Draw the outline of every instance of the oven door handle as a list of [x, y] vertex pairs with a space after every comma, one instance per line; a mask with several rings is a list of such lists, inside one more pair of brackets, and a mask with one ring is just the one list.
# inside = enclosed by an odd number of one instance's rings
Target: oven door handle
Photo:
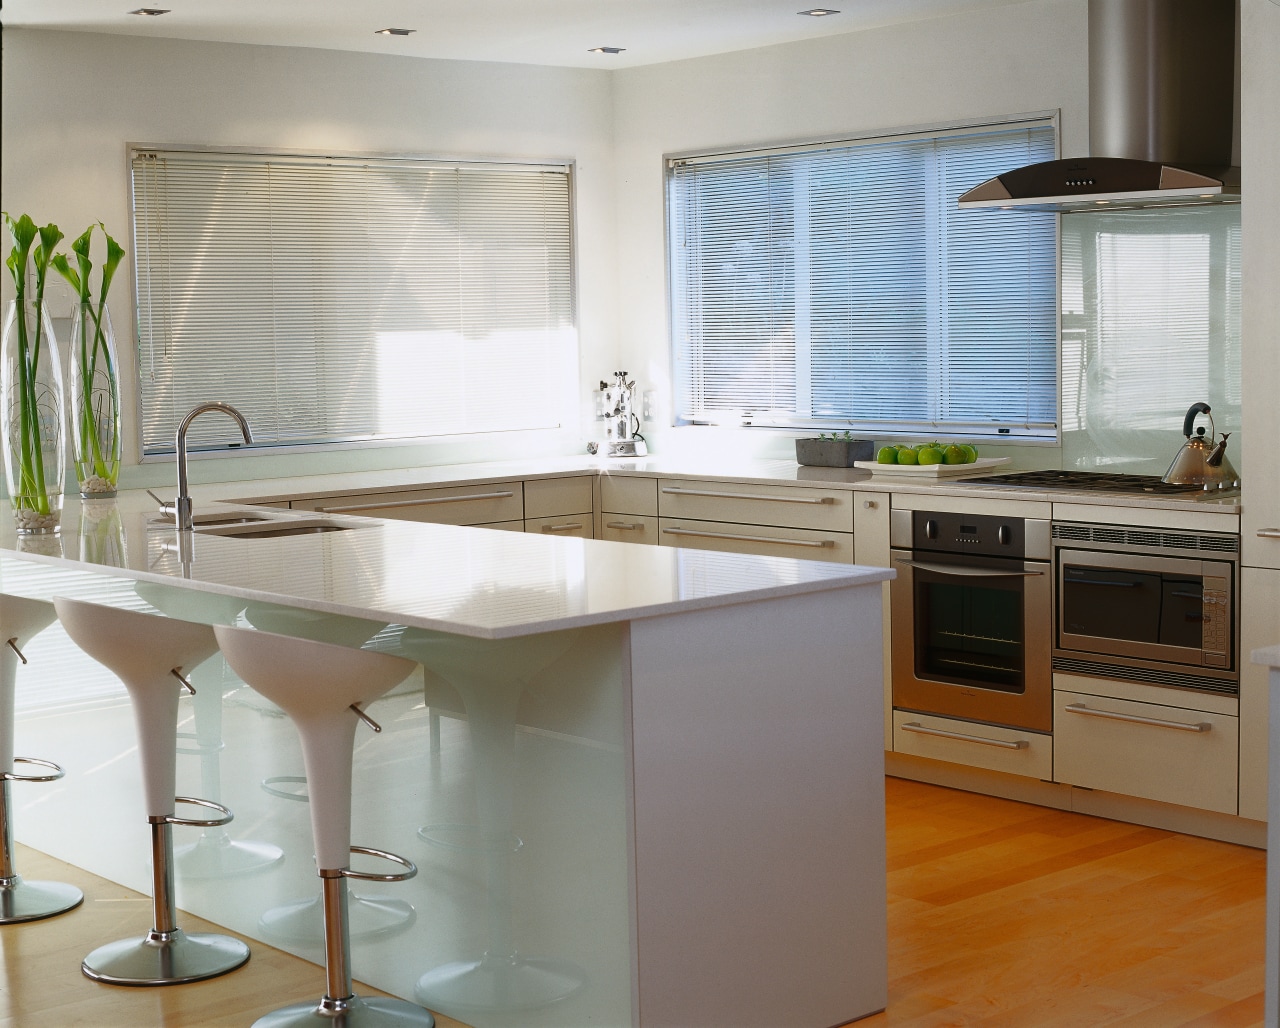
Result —
[[1044, 571], [1011, 570], [1007, 571], [985, 568], [944, 565], [896, 557], [894, 562], [923, 570], [945, 575], [951, 575], [963, 577], [1023, 577], [1044, 576]]

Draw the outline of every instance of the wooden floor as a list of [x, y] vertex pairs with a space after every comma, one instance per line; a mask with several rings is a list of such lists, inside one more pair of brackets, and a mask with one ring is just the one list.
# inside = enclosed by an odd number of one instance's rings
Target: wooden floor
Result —
[[[972, 1026], [985, 1028], [1239, 1026], [1262, 1024], [1265, 856], [1261, 851], [889, 778], [887, 785], [889, 841], [889, 1010], [857, 1023], [858, 1028]], [[0, 929], [0, 1027], [11, 1028], [181, 1028], [244, 1025], [285, 1001], [319, 995], [319, 969], [257, 942], [250, 964], [232, 976], [178, 988], [128, 989], [95, 985], [78, 972], [79, 955], [121, 931], [120, 921], [145, 922], [148, 902], [136, 894], [20, 847], [19, 867], [27, 877], [71, 880], [92, 897], [73, 915]], [[466, 1028], [440, 1016], [440, 1028]]]
[[[0, 1028], [247, 1028], [259, 1017], [282, 1006], [321, 996], [325, 982], [321, 968], [252, 939], [250, 962], [233, 973], [203, 982], [163, 988], [112, 987], [91, 981], [80, 973], [80, 959], [98, 944], [144, 931], [150, 923], [150, 900], [133, 891], [19, 845], [16, 860], [20, 874], [31, 880], [47, 878], [80, 886], [87, 897], [81, 907], [63, 916], [0, 928]], [[198, 918], [179, 913], [179, 925], [188, 931], [226, 931]], [[468, 1028], [462, 1023], [437, 1014], [437, 1028]], [[386, 995], [358, 984], [356, 993], [367, 996]]]

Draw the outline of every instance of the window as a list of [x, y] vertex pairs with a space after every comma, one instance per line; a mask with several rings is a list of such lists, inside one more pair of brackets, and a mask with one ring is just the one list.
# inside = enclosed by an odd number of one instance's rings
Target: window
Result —
[[1057, 438], [1057, 244], [1055, 215], [957, 210], [960, 193], [1001, 172], [1056, 156], [1053, 123], [1037, 121], [997, 127], [671, 160], [667, 177], [670, 297], [678, 415], [685, 421], [852, 428], [880, 435], [934, 433]]
[[[220, 398], [242, 409], [254, 429], [255, 443], [280, 446], [555, 428], [576, 401], [576, 338], [574, 324], [569, 167], [417, 160], [141, 149], [131, 154], [142, 442], [144, 454], [172, 453], [177, 422], [198, 402]], [[228, 419], [206, 418], [192, 426], [192, 448], [238, 442], [237, 429]]]

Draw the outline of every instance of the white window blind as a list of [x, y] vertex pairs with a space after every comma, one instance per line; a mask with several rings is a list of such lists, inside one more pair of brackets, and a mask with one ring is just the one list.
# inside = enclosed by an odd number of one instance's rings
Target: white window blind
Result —
[[[173, 452], [175, 425], [190, 408], [211, 398], [231, 402], [248, 417], [258, 445], [292, 445], [555, 428], [574, 401], [576, 336], [574, 326], [570, 170], [566, 165], [524, 166], [388, 159], [147, 150], [132, 155], [135, 272], [143, 453]], [[239, 435], [230, 419], [197, 420], [190, 436], [193, 447], [236, 443]]]
[[1056, 221], [1053, 215], [957, 210], [959, 194], [998, 173], [1056, 156], [1053, 124], [1040, 121], [1001, 127], [671, 161], [668, 178], [669, 260], [672, 332], [679, 416], [688, 421], [854, 428], [883, 435], [946, 431], [955, 435], [1007, 435], [1054, 438], [1057, 425]]

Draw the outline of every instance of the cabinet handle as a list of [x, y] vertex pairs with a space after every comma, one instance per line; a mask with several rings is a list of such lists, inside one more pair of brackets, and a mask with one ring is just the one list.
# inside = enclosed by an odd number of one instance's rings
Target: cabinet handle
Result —
[[632, 523], [615, 521], [606, 523], [604, 527], [617, 530], [626, 531], [642, 531], [645, 527], [643, 523]]
[[1263, 538], [1280, 538], [1280, 528], [1269, 528], [1265, 529], [1257, 530], [1257, 536]]
[[915, 722], [901, 724], [902, 730], [913, 733], [970, 742], [1001, 748], [1019, 750], [1029, 748], [1030, 744], [1027, 740], [999, 740], [931, 728], [927, 727]]
[[1197, 733], [1209, 732], [1213, 727], [1209, 722], [1187, 723], [1124, 713], [1090, 708], [1082, 704], [1069, 704], [1063, 709], [1072, 713], [1172, 729]]
[[862, 504], [863, 508], [869, 510], [876, 509], [878, 505], [876, 501], [868, 500], [864, 500]]
[[679, 528], [662, 528], [662, 533], [683, 536], [765, 543], [773, 543], [813, 548], [830, 548], [835, 546], [835, 542], [829, 539], [819, 540], [803, 540], [745, 535], [694, 530]]
[[342, 513], [358, 511], [421, 506], [455, 502], [478, 501], [482, 500], [508, 498], [515, 494], [511, 491], [499, 491], [493, 492], [461, 495], [413, 500], [406, 500], [315, 508], [322, 513]]
[[571, 523], [573, 524], [545, 525], [540, 528], [543, 533], [558, 533], [579, 530], [583, 527], [581, 523]]
[[664, 494], [734, 499], [742, 499], [794, 503], [813, 505], [834, 504], [836, 500], [833, 496], [810, 497], [800, 497], [781, 495], [748, 494], [724, 491], [698, 490], [673, 487], [665, 487], [661, 490]]

